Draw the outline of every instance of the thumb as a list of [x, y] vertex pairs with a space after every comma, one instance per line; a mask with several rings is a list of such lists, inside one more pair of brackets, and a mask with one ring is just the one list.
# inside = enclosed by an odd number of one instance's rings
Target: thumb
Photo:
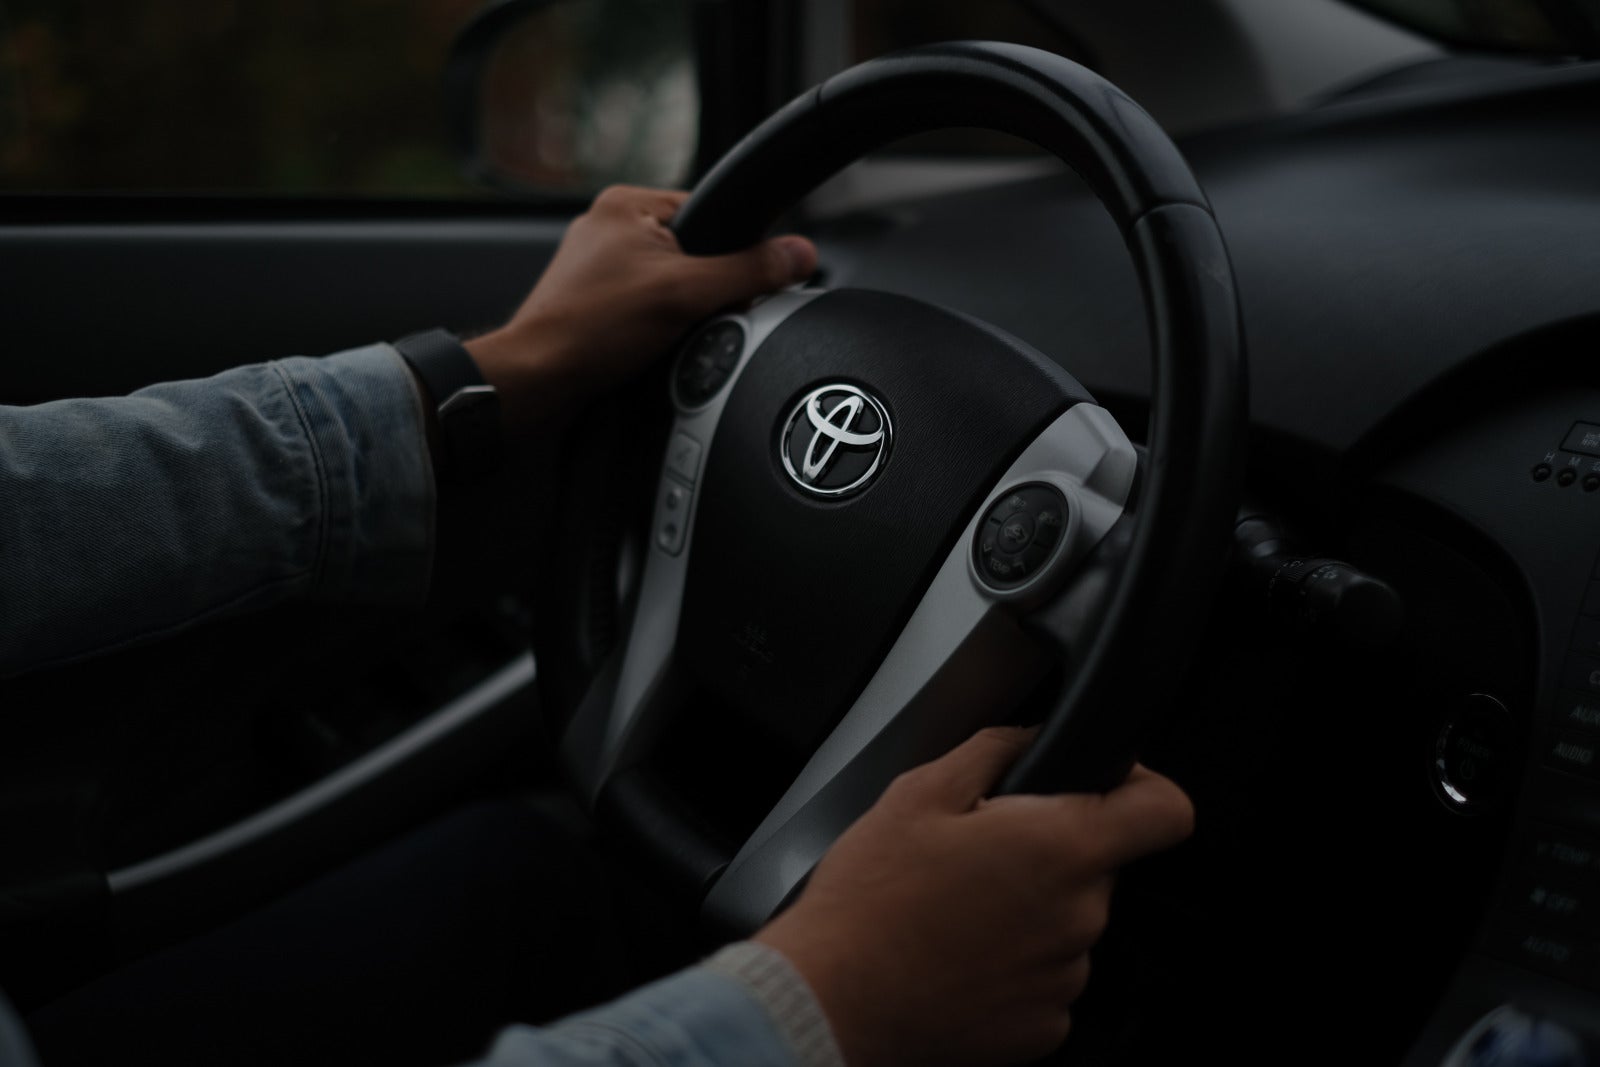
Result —
[[693, 296], [703, 315], [726, 306], [744, 303], [756, 297], [805, 280], [815, 272], [818, 256], [815, 246], [806, 238], [789, 235], [766, 240], [736, 253], [695, 258]]
[[1006, 771], [1029, 746], [1037, 732], [1035, 728], [991, 727], [982, 730], [944, 756], [907, 773], [902, 779], [904, 791], [911, 794], [916, 802], [962, 811], [970, 810], [992, 789]]

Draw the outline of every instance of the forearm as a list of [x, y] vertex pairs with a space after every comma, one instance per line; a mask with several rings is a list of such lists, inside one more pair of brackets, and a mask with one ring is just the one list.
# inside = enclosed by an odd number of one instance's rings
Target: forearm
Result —
[[404, 365], [388, 346], [369, 346], [320, 360], [297, 358], [232, 370], [208, 379], [156, 385], [127, 397], [64, 401], [0, 412], [0, 675], [47, 666], [165, 636], [192, 625], [299, 596], [347, 602], [420, 603], [426, 595], [433, 544], [434, 487], [426, 447], [421, 403]]

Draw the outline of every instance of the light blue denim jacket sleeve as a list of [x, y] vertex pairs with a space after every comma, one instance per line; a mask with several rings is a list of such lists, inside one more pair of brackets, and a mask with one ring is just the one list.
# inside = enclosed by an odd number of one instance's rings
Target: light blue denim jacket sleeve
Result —
[[[808, 988], [780, 954], [761, 945], [743, 942], [728, 946], [701, 966], [681, 971], [600, 1008], [570, 1017], [546, 1028], [510, 1027], [498, 1036], [487, 1058], [474, 1067], [845, 1067], [822, 1014]], [[24, 1030], [0, 993], [0, 1067], [35, 1067], [36, 1061]]]
[[803, 980], [783, 956], [759, 943], [742, 942], [726, 947], [703, 964], [658, 981], [598, 1009], [570, 1017], [546, 1028], [514, 1027], [503, 1031], [480, 1067], [758, 1067], [844, 1067], [843, 1059], [817, 1002]]
[[192, 624], [254, 609], [295, 596], [346, 602], [418, 604], [426, 597], [433, 547], [434, 489], [420, 396], [400, 356], [389, 345], [375, 345], [316, 359], [299, 357], [231, 370], [210, 378], [155, 385], [125, 397], [69, 400], [24, 407], [0, 406], [0, 675], [51, 666], [172, 634]]

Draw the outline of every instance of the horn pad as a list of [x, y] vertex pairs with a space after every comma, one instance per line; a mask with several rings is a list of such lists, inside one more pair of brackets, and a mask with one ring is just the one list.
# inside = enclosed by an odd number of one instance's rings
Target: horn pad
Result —
[[954, 313], [898, 295], [849, 289], [825, 293], [794, 313], [764, 341], [734, 387], [705, 460], [677, 646], [701, 695], [722, 702], [793, 750], [809, 753], [844, 714], [883, 658], [974, 509], [1021, 448], [1067, 407], [1093, 398], [1060, 367], [1013, 337]]

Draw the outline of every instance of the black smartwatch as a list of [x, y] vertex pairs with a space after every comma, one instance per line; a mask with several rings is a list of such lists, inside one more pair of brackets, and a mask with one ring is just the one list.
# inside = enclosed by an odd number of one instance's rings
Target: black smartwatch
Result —
[[440, 328], [404, 337], [392, 344], [421, 381], [436, 414], [437, 435], [436, 476], [446, 482], [471, 482], [485, 477], [500, 467], [504, 449], [499, 400], [495, 388], [486, 382], [479, 367], [456, 336]]

